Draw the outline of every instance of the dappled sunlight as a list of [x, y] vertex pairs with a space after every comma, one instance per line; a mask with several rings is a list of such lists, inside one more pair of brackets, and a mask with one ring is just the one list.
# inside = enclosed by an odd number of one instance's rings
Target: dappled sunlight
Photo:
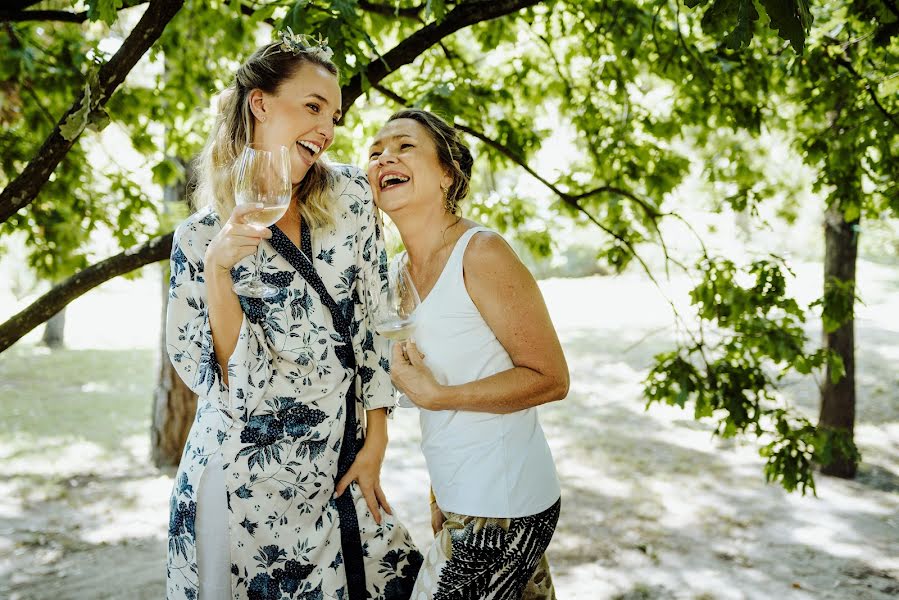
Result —
[[115, 544], [131, 538], [144, 538], [157, 537], [163, 540], [167, 532], [166, 528], [160, 526], [160, 516], [168, 511], [168, 497], [172, 488], [172, 479], [166, 476], [157, 477], [130, 481], [126, 489], [120, 489], [118, 495], [110, 495], [99, 488], [92, 493], [88, 489], [84, 497], [97, 496], [96, 501], [90, 503], [79, 516], [83, 523], [81, 529], [81, 539], [91, 544]]
[[[28, 446], [29, 452], [25, 454], [13, 452], [9, 454], [15, 457], [5, 461], [5, 471], [8, 476], [53, 476], [64, 477], [83, 472], [86, 466], [94, 464], [100, 464], [100, 459], [105, 457], [106, 453], [103, 448], [96, 444], [87, 441], [62, 438], [55, 439], [51, 438], [33, 442], [52, 449], [52, 456], [42, 456], [43, 460], [36, 460], [32, 453], [35, 449], [33, 444]], [[127, 463], [120, 463], [120, 468], [127, 468]]]
[[[899, 409], [895, 402], [894, 350], [899, 343], [883, 322], [869, 321], [859, 328], [859, 380], [857, 441], [865, 457], [856, 482], [817, 476], [818, 496], [785, 493], [777, 484], [765, 484], [758, 441], [716, 438], [712, 422], [694, 420], [692, 409], [653, 404], [647, 408], [642, 393], [644, 376], [656, 353], [671, 349], [676, 329], [670, 325], [670, 309], [652, 287], [631, 274], [620, 277], [541, 281], [566, 352], [573, 380], [568, 398], [539, 408], [563, 487], [561, 520], [548, 552], [560, 598], [592, 600], [678, 599], [705, 600], [773, 598], [791, 600], [866, 598], [884, 600], [899, 591]], [[31, 402], [7, 402], [0, 456], [6, 478], [0, 486], [0, 595], [12, 590], [26, 598], [41, 597], [37, 586], [49, 580], [71, 598], [94, 598], [97, 586], [133, 580], [145, 598], [160, 597], [165, 575], [164, 552], [172, 477], [148, 465], [150, 404], [154, 382], [156, 349], [136, 351], [74, 350], [55, 355], [21, 344], [4, 365], [0, 386], [30, 386], [30, 372], [55, 359], [60, 380], [34, 383]], [[431, 543], [427, 469], [421, 453], [417, 409], [400, 408], [390, 421], [390, 439], [381, 484], [393, 509], [422, 548]], [[780, 396], [816, 419], [818, 395], [813, 380], [793, 378], [781, 385]], [[147, 319], [133, 326], [149, 328], [142, 339], [158, 337], [158, 322]]]
[[103, 446], [83, 439], [61, 438], [33, 438], [12, 444], [0, 443], [0, 457], [4, 457], [4, 474], [11, 477], [22, 476], [39, 476], [70, 477], [93, 469], [100, 470], [106, 474], [123, 474], [131, 472], [135, 465], [146, 461], [149, 451], [148, 434], [140, 436], [136, 435], [123, 439], [121, 443], [124, 451], [111, 452]]

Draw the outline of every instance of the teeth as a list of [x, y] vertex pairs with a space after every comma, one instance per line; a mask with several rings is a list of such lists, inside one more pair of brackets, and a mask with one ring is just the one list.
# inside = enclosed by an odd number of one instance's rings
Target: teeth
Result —
[[301, 140], [296, 143], [310, 150], [314, 155], [319, 153], [322, 149], [322, 147], [316, 144], [303, 140]]
[[381, 179], [381, 189], [386, 187], [395, 183], [403, 183], [409, 181], [409, 178], [404, 176], [390, 174], [385, 176]]

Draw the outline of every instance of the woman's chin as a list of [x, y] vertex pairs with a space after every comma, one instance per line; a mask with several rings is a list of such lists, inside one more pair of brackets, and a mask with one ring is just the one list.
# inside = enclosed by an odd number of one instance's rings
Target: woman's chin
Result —
[[293, 185], [297, 185], [304, 179], [311, 166], [299, 161], [294, 161], [291, 165], [291, 177]]

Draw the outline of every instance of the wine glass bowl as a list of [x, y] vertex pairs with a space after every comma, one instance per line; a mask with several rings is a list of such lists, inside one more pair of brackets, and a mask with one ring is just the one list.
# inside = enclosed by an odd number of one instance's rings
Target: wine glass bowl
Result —
[[[407, 269], [401, 261], [396, 261], [388, 271], [388, 284], [386, 300], [377, 312], [375, 323], [375, 328], [378, 333], [388, 338], [393, 343], [404, 343], [413, 337], [415, 330], [415, 310], [420, 303], [420, 299]], [[401, 393], [398, 398], [397, 405], [401, 407], [411, 407], [415, 406], [406, 395]]]
[[[284, 146], [265, 148], [256, 144], [247, 144], [238, 160], [235, 178], [235, 201], [237, 205], [258, 204], [262, 207], [244, 214], [244, 222], [269, 227], [282, 218], [290, 204], [292, 189], [290, 173], [290, 161], [288, 148]], [[278, 294], [282, 290], [263, 282], [259, 274], [261, 260], [261, 245], [257, 248], [253, 274], [250, 278], [240, 280], [234, 284], [234, 290], [238, 295], [254, 298], [267, 298]]]
[[415, 325], [414, 312], [419, 303], [418, 295], [413, 285], [407, 269], [404, 265], [397, 263], [388, 272], [388, 285], [386, 301], [377, 315], [376, 324], [376, 332], [396, 342], [404, 342], [410, 339], [414, 333]]

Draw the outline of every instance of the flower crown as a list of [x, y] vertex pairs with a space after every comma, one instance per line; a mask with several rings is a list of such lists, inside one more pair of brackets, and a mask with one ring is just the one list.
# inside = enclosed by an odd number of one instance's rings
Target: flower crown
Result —
[[295, 34], [289, 26], [285, 31], [278, 32], [281, 42], [279, 47], [281, 51], [289, 52], [295, 55], [301, 54], [310, 54], [322, 60], [330, 61], [333, 55], [333, 50], [329, 47], [327, 38], [315, 37], [303, 34]]

